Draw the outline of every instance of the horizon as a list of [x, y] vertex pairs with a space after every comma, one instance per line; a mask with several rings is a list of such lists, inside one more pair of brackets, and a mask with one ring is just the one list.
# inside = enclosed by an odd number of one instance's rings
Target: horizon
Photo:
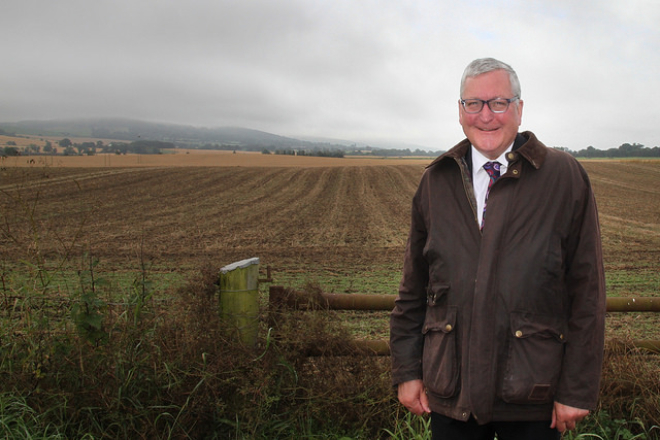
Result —
[[[222, 130], [239, 131], [244, 135], [258, 134], [292, 142], [305, 142], [313, 144], [329, 144], [333, 148], [345, 148], [359, 151], [364, 149], [406, 151], [411, 153], [418, 152], [429, 154], [439, 154], [447, 150], [427, 148], [423, 146], [403, 143], [393, 143], [386, 145], [375, 143], [360, 143], [345, 139], [312, 137], [308, 138], [288, 136], [242, 127], [197, 127], [190, 125], [162, 123], [125, 118], [67, 118], [65, 119], [39, 120], [28, 120], [16, 122], [0, 122], [0, 137], [35, 138], [47, 138], [51, 141], [63, 140], [69, 138], [82, 140], [91, 139], [128, 143], [151, 140], [156, 141], [163, 141], [163, 134], [152, 138], [146, 137], [142, 139], [140, 135], [136, 137], [125, 136], [116, 138], [105, 136], [98, 136], [79, 133], [63, 132], [53, 133], [54, 128], [38, 127], [38, 123], [53, 124], [69, 124], [79, 125], [83, 123], [95, 122], [100, 124], [112, 122], [120, 122], [132, 124], [142, 124], [160, 128], [176, 127], [180, 129], [219, 131], [218, 136], [230, 136], [230, 133], [222, 133]], [[660, 147], [644, 145], [638, 142], [625, 142], [619, 145], [607, 148], [597, 148], [590, 145], [574, 150], [561, 146], [548, 146], [552, 148], [561, 149], [575, 155], [588, 151], [591, 147], [600, 152], [615, 151], [621, 151], [621, 147], [630, 146], [635, 147], [640, 146], [645, 149], [656, 149]], [[221, 146], [228, 140], [188, 139], [189, 134], [180, 134], [181, 139], [173, 137], [168, 140], [175, 143], [185, 141], [188, 145], [174, 147], [185, 149], [189, 148], [202, 149], [209, 145]], [[248, 147], [251, 142], [253, 146], [262, 145], [265, 139], [248, 141], [235, 138], [234, 141], [243, 143], [242, 148]], [[7, 133], [2, 127], [12, 127], [20, 130], [19, 124], [35, 124], [35, 126], [23, 126], [28, 132], [21, 132]], [[297, 145], [277, 146], [271, 146], [274, 152], [286, 148], [296, 149]], [[33, 133], [41, 128], [42, 133]], [[319, 145], [312, 145], [311, 148], [319, 148]], [[101, 130], [112, 130], [104, 126]], [[76, 130], [69, 126], [68, 130]], [[240, 151], [255, 151], [244, 149]]]

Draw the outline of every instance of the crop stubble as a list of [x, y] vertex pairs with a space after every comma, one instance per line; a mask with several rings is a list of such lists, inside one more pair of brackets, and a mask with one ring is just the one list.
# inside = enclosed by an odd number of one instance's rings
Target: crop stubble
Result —
[[[203, 260], [214, 259], [218, 264], [257, 255], [274, 266], [281, 262], [310, 260], [325, 265], [334, 261], [358, 263], [364, 257], [382, 260], [382, 249], [387, 255], [402, 248], [407, 230], [408, 204], [421, 170], [419, 166], [411, 166], [280, 168], [222, 167], [114, 168], [103, 170], [84, 168], [9, 168], [2, 172], [3, 210], [15, 237], [31, 223], [17, 211], [17, 199], [35, 207], [33, 216], [42, 230], [39, 246], [44, 253], [56, 254], [63, 239], [73, 242], [74, 233], [83, 225], [84, 234], [77, 239], [78, 245], [90, 247], [101, 260], [121, 265], [128, 263], [139, 249], [165, 266], [194, 269]], [[5, 259], [20, 254], [28, 248], [7, 242], [2, 251]]]
[[[45, 167], [7, 167], [0, 171], [0, 207], [4, 234], [0, 236], [3, 267], [31, 257], [37, 246], [41, 255], [55, 260], [71, 245], [74, 255], [90, 251], [101, 260], [100, 270], [124, 270], [134, 268], [140, 259], [147, 258], [155, 270], [189, 272], [209, 263], [218, 267], [243, 258], [260, 257], [263, 265], [272, 265], [275, 275], [305, 277], [320, 271], [342, 274], [357, 279], [376, 271], [399, 271], [408, 229], [410, 202], [423, 169], [423, 163], [385, 162], [381, 165], [321, 166], [293, 166], [279, 167], [245, 166]], [[610, 295], [660, 297], [660, 161], [584, 161], [584, 165], [590, 175], [599, 207]], [[382, 289], [389, 293], [396, 292], [396, 283], [392, 282]]]
[[[15, 229], [25, 228], [27, 222], [17, 212], [12, 200], [34, 205], [34, 221], [53, 234], [40, 234], [45, 251], [57, 251], [58, 239], [71, 239], [73, 233], [87, 218], [82, 239], [104, 258], [115, 259], [128, 256], [138, 240], [145, 242], [142, 250], [177, 267], [195, 266], [201, 256], [215, 258], [219, 262], [244, 256], [260, 256], [272, 260], [310, 258], [327, 262], [333, 254], [341, 262], [348, 255], [354, 257], [346, 262], [359, 264], [361, 254], [372, 258], [384, 249], [401, 255], [408, 227], [410, 200], [423, 170], [423, 165], [395, 165], [335, 167], [179, 167], [91, 168], [59, 167], [5, 168], [0, 174], [4, 222]], [[584, 163], [592, 181], [599, 207], [606, 259], [609, 265], [633, 264], [643, 267], [660, 261], [660, 161], [593, 161]], [[8, 242], [2, 253], [7, 256], [20, 251]]]

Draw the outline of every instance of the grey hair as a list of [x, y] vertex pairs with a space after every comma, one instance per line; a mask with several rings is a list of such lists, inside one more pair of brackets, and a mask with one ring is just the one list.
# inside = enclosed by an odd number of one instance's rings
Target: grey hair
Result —
[[503, 62], [493, 58], [482, 58], [472, 61], [466, 68], [461, 79], [460, 90], [460, 96], [463, 97], [464, 88], [466, 79], [496, 70], [503, 70], [507, 72], [509, 76], [512, 93], [519, 98], [521, 97], [521, 89], [520, 82], [516, 73], [511, 66]]

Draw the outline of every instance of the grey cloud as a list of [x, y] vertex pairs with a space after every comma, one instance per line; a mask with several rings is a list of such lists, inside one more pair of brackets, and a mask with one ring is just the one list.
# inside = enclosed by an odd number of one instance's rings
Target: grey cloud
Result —
[[660, 144], [654, 126], [660, 114], [657, 108], [642, 113], [621, 104], [657, 96], [660, 89], [656, 73], [660, 64], [660, 34], [651, 18], [660, 18], [660, 6], [641, 0], [631, 0], [624, 9], [619, 1], [500, 1], [485, 5], [477, 2], [401, 2], [397, 0], [315, 0], [191, 1], [139, 0], [62, 1], [6, 0], [0, 20], [0, 38], [6, 41], [4, 57], [12, 68], [0, 69], [0, 87], [3, 92], [0, 121], [81, 116], [114, 116], [209, 126], [238, 125], [281, 134], [395, 140], [422, 144], [435, 149], [448, 148], [462, 137], [456, 114], [459, 78], [466, 63], [480, 56], [495, 56], [512, 64], [521, 77], [525, 107], [522, 127], [540, 132], [547, 143], [577, 149], [590, 145], [606, 149], [618, 142], [640, 142], [650, 146]]

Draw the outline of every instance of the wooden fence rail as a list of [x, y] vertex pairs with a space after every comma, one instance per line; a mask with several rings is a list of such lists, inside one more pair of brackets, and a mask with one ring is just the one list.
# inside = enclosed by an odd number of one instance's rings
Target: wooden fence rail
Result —
[[[335, 310], [389, 311], [394, 308], [395, 295], [347, 294], [308, 293], [285, 288], [281, 286], [271, 286], [269, 290], [269, 305], [271, 313], [284, 308], [303, 310], [318, 310], [322, 309]], [[660, 312], [660, 298], [640, 298], [629, 297], [625, 298], [607, 298], [606, 312]], [[358, 351], [377, 356], [388, 356], [390, 352], [388, 340], [355, 340], [355, 347]], [[633, 346], [656, 353], [660, 353], [660, 341], [654, 340], [633, 340]]]

